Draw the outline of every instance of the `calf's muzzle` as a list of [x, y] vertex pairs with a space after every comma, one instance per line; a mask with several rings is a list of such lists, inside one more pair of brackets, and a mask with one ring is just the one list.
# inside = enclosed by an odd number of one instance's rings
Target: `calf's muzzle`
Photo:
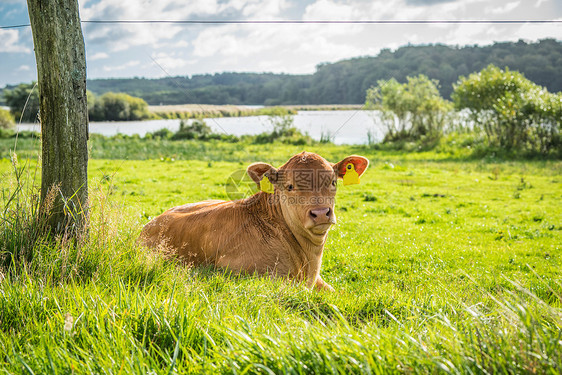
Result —
[[309, 217], [311, 218], [315, 225], [333, 223], [334, 221], [332, 217], [332, 209], [328, 207], [324, 207], [320, 208], [315, 208], [310, 210], [309, 213]]

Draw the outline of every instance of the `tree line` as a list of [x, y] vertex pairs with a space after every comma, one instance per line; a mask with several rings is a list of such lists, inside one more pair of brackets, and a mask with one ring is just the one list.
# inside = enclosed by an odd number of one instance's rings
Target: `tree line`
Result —
[[88, 89], [98, 95], [108, 92], [121, 92], [144, 99], [150, 105], [195, 103], [204, 104], [267, 105], [322, 104], [361, 104], [365, 102], [367, 89], [377, 84], [378, 80], [388, 80], [392, 78], [402, 83], [406, 82], [406, 77], [422, 74], [441, 83], [438, 89], [441, 96], [449, 99], [453, 90], [453, 85], [460, 77], [479, 71], [491, 64], [499, 67], [521, 72], [529, 79], [553, 92], [562, 91], [562, 42], [546, 38], [535, 43], [517, 42], [496, 43], [485, 47], [474, 46], [458, 47], [439, 45], [413, 46], [401, 47], [395, 51], [383, 50], [375, 57], [361, 57], [328, 64], [319, 64], [315, 73], [310, 75], [296, 75], [265, 73], [225, 73], [171, 77], [156, 79], [135, 78], [125, 79], [97, 79], [88, 81]]
[[[296, 75], [265, 73], [224, 73], [170, 77], [158, 79], [135, 78], [119, 79], [97, 79], [88, 81], [88, 89], [97, 96], [110, 92], [122, 93], [141, 98], [151, 105], [187, 104], [281, 105], [330, 104], [361, 104], [365, 102], [367, 90], [379, 81], [393, 78], [399, 82], [405, 83], [408, 76], [424, 75], [441, 83], [438, 89], [441, 96], [449, 99], [453, 90], [453, 85], [460, 77], [481, 70], [490, 64], [522, 72], [527, 78], [552, 92], [562, 91], [562, 42], [546, 38], [535, 43], [517, 42], [496, 43], [490, 46], [467, 46], [461, 48], [443, 45], [409, 46], [401, 47], [395, 51], [383, 50], [375, 57], [363, 57], [346, 60], [331, 64], [320, 64], [313, 75]], [[0, 101], [7, 105], [9, 93], [18, 94], [19, 86], [7, 86], [0, 97]], [[36, 113], [38, 108], [28, 107], [31, 113]], [[34, 104], [33, 97], [28, 105]]]

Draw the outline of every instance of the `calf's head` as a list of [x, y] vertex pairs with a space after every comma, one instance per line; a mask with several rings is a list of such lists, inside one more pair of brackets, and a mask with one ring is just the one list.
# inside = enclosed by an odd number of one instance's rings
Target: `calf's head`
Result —
[[368, 159], [355, 155], [349, 156], [337, 163], [331, 163], [315, 153], [303, 152], [294, 156], [278, 169], [266, 163], [254, 163], [248, 167], [247, 173], [259, 186], [262, 179], [266, 178], [274, 185], [274, 192], [269, 198], [279, 203], [285, 221], [293, 232], [307, 238], [315, 244], [324, 243], [329, 227], [337, 222], [334, 211], [335, 199], [338, 178], [342, 179], [347, 172], [352, 168], [360, 177], [369, 165]]

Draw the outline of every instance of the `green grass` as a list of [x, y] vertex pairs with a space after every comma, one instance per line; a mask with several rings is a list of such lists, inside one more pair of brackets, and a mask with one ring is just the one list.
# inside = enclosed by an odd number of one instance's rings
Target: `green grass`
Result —
[[[316, 145], [305, 149], [317, 152], [334, 162], [354, 152], [371, 158], [371, 165], [358, 186], [338, 186], [336, 209], [339, 224], [331, 230], [324, 254], [322, 277], [337, 290], [334, 294], [309, 291], [301, 285], [258, 277], [233, 275], [207, 268], [187, 268], [135, 244], [139, 231], [149, 218], [174, 205], [211, 198], [226, 199], [224, 184], [230, 174], [257, 159], [278, 165], [304, 147], [281, 145], [251, 146], [238, 144], [181, 142], [161, 144], [137, 140], [109, 141], [101, 148], [94, 137], [91, 154], [99, 157], [103, 149], [114, 160], [92, 159], [89, 168], [92, 212], [90, 238], [80, 247], [60, 241], [55, 244], [38, 241], [33, 250], [31, 260], [0, 269], [0, 373], [302, 373], [525, 373], [559, 373], [562, 363], [562, 161], [513, 161], [467, 160], [458, 154], [429, 152], [405, 154], [353, 146]], [[5, 198], [16, 188], [10, 160], [0, 159], [1, 188]], [[4, 220], [0, 224], [0, 249], [19, 235]], [[19, 166], [26, 164], [21, 155], [36, 153], [36, 149], [21, 142]], [[24, 181], [33, 180], [36, 164], [31, 161], [21, 177]], [[14, 208], [3, 200], [0, 221], [18, 214], [4, 210]], [[29, 205], [28, 189], [19, 194], [24, 206]]]
[[[290, 106], [274, 106], [258, 108], [253, 108], [248, 106], [224, 105], [211, 105], [189, 104], [183, 105], [149, 106], [148, 109], [153, 116], [157, 118], [168, 119], [200, 119], [205, 118], [228, 117], [261, 116], [295, 114], [297, 110], [301, 109], [300, 107]], [[324, 109], [335, 110], [340, 108], [337, 106], [318, 106], [308, 106], [313, 110], [322, 110]], [[342, 106], [343, 109], [350, 106]], [[302, 107], [307, 109], [307, 106]]]

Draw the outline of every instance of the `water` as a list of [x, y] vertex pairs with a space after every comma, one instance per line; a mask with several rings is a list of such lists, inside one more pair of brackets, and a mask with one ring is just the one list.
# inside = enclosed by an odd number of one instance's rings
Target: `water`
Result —
[[[294, 117], [294, 126], [318, 141], [324, 135], [329, 134], [333, 142], [337, 144], [367, 144], [367, 133], [370, 132], [373, 136], [373, 141], [381, 141], [384, 135], [384, 130], [376, 111], [354, 110], [344, 111], [299, 111]], [[143, 136], [148, 132], [152, 132], [164, 128], [174, 131], [179, 129], [180, 120], [153, 120], [149, 121], [111, 122], [90, 122], [90, 132], [110, 136], [120, 133], [127, 135], [137, 134]], [[215, 132], [238, 135], [251, 135], [272, 130], [272, 125], [267, 116], [250, 116], [252, 117], [209, 118], [204, 120]], [[27, 130], [40, 131], [39, 125], [23, 124], [18, 126], [18, 130]]]

